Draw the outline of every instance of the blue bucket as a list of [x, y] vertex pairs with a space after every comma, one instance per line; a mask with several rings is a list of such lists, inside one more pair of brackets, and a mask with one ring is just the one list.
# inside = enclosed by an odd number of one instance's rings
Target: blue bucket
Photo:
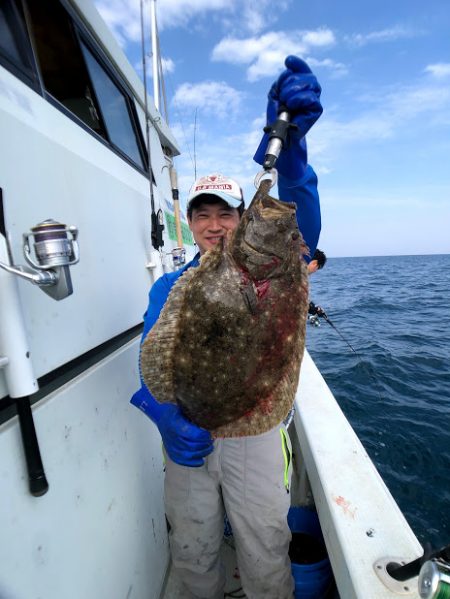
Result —
[[332, 572], [321, 530], [317, 512], [304, 507], [292, 507], [288, 514], [288, 524], [292, 533], [292, 539], [289, 550], [295, 587], [294, 599], [323, 599], [332, 584]]

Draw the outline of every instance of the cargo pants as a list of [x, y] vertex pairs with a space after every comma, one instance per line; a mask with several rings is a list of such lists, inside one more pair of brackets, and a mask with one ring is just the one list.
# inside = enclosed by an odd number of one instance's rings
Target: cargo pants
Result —
[[166, 514], [171, 527], [169, 535], [173, 567], [184, 586], [183, 599], [223, 599], [225, 576], [219, 553], [223, 537], [225, 509], [233, 531], [242, 586], [248, 599], [292, 599], [294, 586], [288, 552], [291, 535], [287, 522], [287, 515], [290, 505], [291, 445], [285, 426], [281, 424], [264, 434], [246, 437], [215, 439], [213, 452], [205, 459], [205, 465], [199, 468], [186, 467], [175, 464], [166, 456], [165, 497]]

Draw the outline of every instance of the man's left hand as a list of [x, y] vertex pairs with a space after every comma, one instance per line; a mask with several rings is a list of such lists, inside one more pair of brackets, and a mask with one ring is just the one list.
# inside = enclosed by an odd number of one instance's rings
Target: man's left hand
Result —
[[[285, 61], [286, 68], [272, 86], [268, 94], [267, 115], [267, 124], [272, 126], [281, 111], [288, 110], [290, 117], [290, 121], [293, 125], [288, 131], [288, 137], [275, 165], [280, 174], [291, 180], [298, 180], [302, 178], [305, 172], [307, 164], [307, 153], [305, 135], [320, 116], [323, 110], [320, 100], [321, 87], [308, 65], [301, 59], [295, 56], [288, 56]], [[258, 164], [263, 164], [269, 138], [269, 134], [265, 133], [255, 154], [254, 159]]]
[[286, 58], [285, 63], [286, 68], [272, 86], [268, 94], [267, 121], [269, 125], [274, 123], [282, 109], [286, 109], [290, 115], [290, 121], [295, 127], [290, 130], [290, 136], [300, 138], [304, 137], [323, 112], [323, 108], [320, 102], [321, 87], [308, 65], [301, 58], [291, 55]]

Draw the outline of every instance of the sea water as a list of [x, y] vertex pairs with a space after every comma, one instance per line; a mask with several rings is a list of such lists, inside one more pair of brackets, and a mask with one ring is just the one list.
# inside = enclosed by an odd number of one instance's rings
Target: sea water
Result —
[[[307, 326], [307, 348], [413, 530], [421, 543], [431, 542], [435, 549], [450, 544], [450, 255], [329, 258], [324, 269], [311, 276], [310, 299], [323, 308], [340, 335], [322, 318], [320, 327]], [[348, 342], [358, 354], [351, 350]]]

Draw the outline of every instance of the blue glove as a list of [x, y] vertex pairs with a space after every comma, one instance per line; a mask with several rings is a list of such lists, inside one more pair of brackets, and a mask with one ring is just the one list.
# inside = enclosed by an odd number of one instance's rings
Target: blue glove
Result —
[[204, 464], [204, 458], [212, 452], [214, 448], [212, 437], [208, 431], [199, 427], [186, 419], [182, 414], [178, 406], [174, 404], [163, 404], [156, 401], [144, 384], [132, 397], [130, 402], [146, 414], [157, 426], [160, 432], [164, 446], [171, 460], [177, 464], [185, 466], [198, 467]]
[[[278, 172], [290, 180], [297, 181], [303, 177], [307, 164], [307, 153], [305, 135], [320, 116], [323, 110], [320, 100], [321, 87], [308, 65], [302, 60], [295, 56], [288, 56], [285, 61], [286, 68], [272, 86], [268, 94], [267, 115], [267, 121], [269, 125], [273, 124], [282, 110], [287, 110], [290, 115], [290, 121], [293, 126], [289, 129], [287, 141], [279, 156], [275, 166]], [[268, 133], [265, 133], [255, 154], [254, 159], [259, 164], [263, 164], [269, 138]]]

